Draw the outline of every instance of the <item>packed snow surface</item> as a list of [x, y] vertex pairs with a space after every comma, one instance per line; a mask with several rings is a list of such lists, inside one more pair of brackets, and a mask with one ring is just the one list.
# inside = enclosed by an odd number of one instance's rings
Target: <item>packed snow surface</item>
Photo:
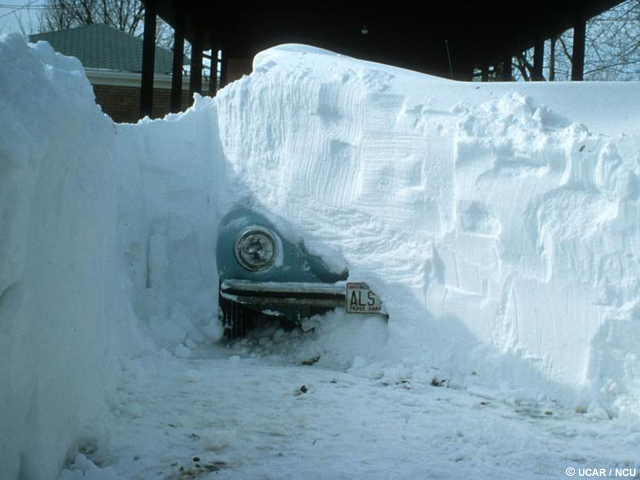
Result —
[[[304, 365], [293, 361], [309, 353], [315, 339], [293, 338], [286, 334], [261, 332], [242, 344], [233, 344], [231, 349], [209, 348], [205, 355], [184, 359], [168, 355], [147, 357], [127, 366], [113, 417], [109, 417], [109, 441], [76, 455], [73, 462], [63, 473], [60, 480], [185, 479], [454, 479], [466, 478], [523, 480], [565, 478], [568, 467], [577, 472], [603, 468], [614, 477], [635, 479], [640, 471], [637, 450], [640, 423], [618, 419], [610, 420], [605, 411], [594, 409], [581, 413], [547, 402], [497, 399], [490, 391], [471, 391], [458, 388], [410, 360], [365, 371], [356, 366], [343, 371], [327, 361], [322, 367]], [[330, 327], [341, 327], [330, 320]], [[266, 337], [273, 343], [264, 346]]]
[[[78, 62], [54, 53], [46, 43], [28, 46], [19, 35], [0, 39], [0, 465], [8, 478], [50, 478], [70, 460], [62, 478], [163, 477], [167, 472], [124, 461], [128, 441], [192, 426], [189, 419], [158, 428], [168, 406], [188, 410], [191, 399], [216, 410], [216, 421], [229, 420], [227, 395], [246, 395], [235, 375], [273, 375], [276, 386], [269, 391], [263, 413], [273, 414], [280, 397], [293, 406], [307, 402], [326, 416], [343, 406], [382, 415], [387, 403], [408, 401], [411, 408], [394, 410], [401, 418], [416, 420], [412, 407], [439, 411], [425, 396], [433, 380], [456, 391], [445, 395], [459, 410], [441, 410], [453, 422], [470, 422], [478, 395], [500, 404], [496, 411], [509, 430], [519, 405], [546, 409], [571, 424], [557, 427], [539, 447], [540, 459], [557, 437], [573, 438], [589, 418], [628, 425], [623, 443], [634, 439], [640, 406], [640, 117], [638, 84], [484, 84], [452, 82], [296, 45], [277, 46], [256, 56], [253, 73], [223, 89], [215, 99], [201, 98], [186, 113], [131, 125], [114, 125], [93, 102], [91, 89]], [[222, 331], [217, 319], [216, 229], [223, 215], [238, 204], [255, 209], [338, 268], [348, 266], [351, 279], [367, 281], [382, 299], [390, 319], [352, 319], [340, 311], [310, 320], [300, 335], [271, 332], [248, 344], [219, 345]], [[229, 439], [200, 440], [214, 453], [237, 441], [258, 449], [267, 443], [262, 436], [288, 438], [307, 424], [311, 410], [274, 429], [246, 437], [243, 422], [255, 423], [248, 411], [222, 426]], [[234, 446], [225, 464], [207, 460], [194, 475], [265, 475], [296, 464], [276, 459], [261, 470], [254, 452], [240, 469], [241, 452]], [[472, 457], [457, 473], [501, 475], [488, 455], [466, 452], [425, 469], [407, 460], [401, 475], [435, 475]], [[392, 460], [361, 447], [363, 466], [353, 476], [384, 475]], [[494, 436], [471, 436], [472, 445], [494, 444], [512, 472], [519, 460]], [[577, 454], [529, 470], [538, 475], [563, 475], [562, 461], [581, 463]], [[290, 377], [302, 384], [307, 373], [316, 385], [290, 399]], [[354, 423], [345, 443], [352, 444], [371, 430]], [[381, 450], [396, 433], [391, 423], [381, 426]], [[166, 454], [151, 448], [133, 455], [160, 460]], [[222, 403], [206, 403], [200, 385], [206, 385]], [[631, 466], [636, 459], [610, 455], [605, 461]], [[463, 443], [471, 437], [460, 429], [446, 444]], [[343, 400], [332, 381], [352, 383]], [[388, 399], [366, 403], [359, 389]], [[151, 408], [153, 391], [168, 404]], [[391, 394], [380, 393], [378, 384], [398, 386]], [[189, 455], [191, 450], [160, 442], [167, 448]], [[241, 411], [260, 401], [236, 401]], [[443, 440], [436, 434], [425, 442], [435, 447]], [[328, 430], [307, 439], [326, 441]], [[418, 443], [414, 428], [404, 441]], [[534, 433], [523, 428], [522, 444]], [[155, 378], [143, 391], [136, 385]], [[584, 421], [570, 416], [585, 411]]]

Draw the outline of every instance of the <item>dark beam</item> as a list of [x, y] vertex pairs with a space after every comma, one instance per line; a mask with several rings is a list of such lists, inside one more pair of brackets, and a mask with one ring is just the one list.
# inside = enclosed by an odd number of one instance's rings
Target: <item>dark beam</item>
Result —
[[571, 81], [582, 81], [584, 73], [585, 42], [586, 26], [586, 17], [579, 17], [576, 21], [574, 27], [573, 47], [572, 58], [572, 64]]
[[482, 71], [481, 69], [482, 74], [481, 79], [482, 82], [488, 82], [489, 78], [489, 68], [486, 64], [482, 66]]
[[155, 54], [156, 16], [156, 0], [147, 0], [145, 4], [144, 31], [143, 38], [143, 51], [140, 99], [140, 113], [141, 117], [152, 115]]
[[544, 54], [544, 41], [541, 37], [537, 37], [534, 49], [534, 56], [532, 76], [531, 79], [534, 81], [540, 81], [544, 80], [543, 72]]
[[224, 48], [222, 49], [221, 62], [221, 72], [220, 87], [222, 88], [227, 85], [228, 57], [228, 50]]
[[202, 29], [199, 29], [196, 33], [193, 44], [192, 43], [190, 78], [190, 104], [193, 104], [193, 97], [195, 93], [201, 94], [202, 86], [202, 76], [203, 54], [203, 41], [204, 33]]
[[211, 53], [210, 69], [209, 90], [209, 96], [214, 97], [217, 92], [217, 77], [218, 55], [218, 51], [217, 47], [213, 46]]
[[[487, 64], [496, 65], [502, 63], [504, 51], [512, 53], [525, 51], [533, 47], [537, 37], [550, 38], [573, 27], [576, 13], [588, 19], [623, 0], [540, 0], [523, 15], [517, 16], [517, 6], [512, 2], [501, 0], [485, 3], [471, 2], [460, 9], [460, 2], [431, 2], [429, 19], [417, 14], [413, 9], [409, 15], [396, 9], [369, 9], [363, 13], [362, 9], [344, 9], [337, 17], [334, 9], [324, 6], [314, 9], [313, 15], [306, 9], [272, 6], [240, 9], [234, 4], [219, 4], [215, 2], [197, 2], [193, 0], [157, 0], [159, 15], [175, 27], [177, 7], [188, 8], [185, 40], [193, 43], [196, 32], [206, 21], [203, 51], [211, 48], [214, 40], [226, 44], [225, 52], [231, 58], [250, 58], [264, 48], [283, 43], [307, 43], [348, 55], [420, 70], [427, 68], [444, 76], [449, 72], [448, 61], [444, 47], [444, 38], [448, 39], [450, 46], [461, 45], [467, 59], [475, 65]], [[458, 53], [451, 48], [453, 66], [459, 63]], [[365, 22], [369, 29], [368, 35], [362, 35], [361, 29]], [[224, 22], [212, 23], [211, 18], [225, 18]]]
[[504, 57], [503, 64], [503, 81], [504, 81], [508, 82], [513, 80], [512, 67], [512, 56], [508, 55]]
[[555, 81], [555, 70], [556, 60], [555, 62], [557, 37], [553, 36], [550, 40], [549, 72], [548, 81]]
[[171, 99], [171, 113], [177, 113], [182, 110], [182, 87], [183, 77], [182, 72], [183, 68], [184, 52], [185, 14], [184, 10], [180, 9], [177, 14], [178, 17], [176, 23], [174, 35], [174, 44], [173, 59], [172, 76]]

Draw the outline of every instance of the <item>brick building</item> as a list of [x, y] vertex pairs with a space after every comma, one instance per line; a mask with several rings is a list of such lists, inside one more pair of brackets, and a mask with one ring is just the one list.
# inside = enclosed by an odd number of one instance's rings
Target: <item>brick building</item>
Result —
[[[107, 25], [91, 25], [75, 28], [29, 36], [30, 42], [47, 41], [58, 52], [68, 56], [73, 56], [79, 59], [85, 67], [86, 75], [94, 89], [96, 100], [104, 112], [117, 122], [137, 122], [140, 118], [140, 90], [143, 43], [141, 39], [125, 33]], [[171, 73], [172, 69], [173, 53], [165, 48], [157, 47], [155, 57], [154, 94], [153, 117], [161, 117], [170, 112]], [[187, 81], [183, 86], [182, 95], [182, 109], [189, 107], [189, 89]], [[205, 80], [205, 87], [209, 86]]]

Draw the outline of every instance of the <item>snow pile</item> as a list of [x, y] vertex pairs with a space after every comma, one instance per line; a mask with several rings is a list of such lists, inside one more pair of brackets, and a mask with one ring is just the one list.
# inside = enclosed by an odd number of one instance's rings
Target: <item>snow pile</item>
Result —
[[254, 73], [223, 90], [216, 99], [222, 151], [235, 176], [236, 190], [291, 225], [318, 253], [339, 251], [349, 266], [352, 277], [366, 280], [382, 297], [390, 314], [389, 337], [380, 358], [414, 357], [462, 379], [474, 373], [474, 383], [516, 385], [532, 394], [573, 401], [589, 401], [599, 394], [608, 405], [618, 393], [637, 395], [638, 312], [640, 257], [638, 224], [640, 185], [638, 156], [640, 115], [635, 107], [638, 85], [559, 85], [467, 84], [448, 82], [299, 46], [283, 46], [261, 53], [254, 62]]
[[112, 156], [117, 161], [119, 233], [119, 248], [123, 255], [129, 281], [129, 289], [134, 310], [159, 347], [168, 349], [175, 353], [188, 356], [190, 349], [203, 342], [210, 344], [221, 338], [222, 330], [217, 320], [218, 277], [215, 261], [216, 231], [228, 197], [224, 170], [217, 133], [217, 121], [214, 104], [199, 99], [195, 107], [182, 115], [171, 115], [161, 121], [143, 121], [136, 125], [116, 125], [117, 136], [112, 148]]
[[[633, 105], [639, 87], [632, 84], [463, 84], [351, 59], [308, 47], [288, 45], [266, 51], [256, 57], [253, 74], [223, 89], [215, 100], [200, 99], [186, 115], [119, 128], [116, 158], [134, 155], [142, 188], [134, 193], [143, 200], [125, 203], [146, 205], [144, 228], [124, 237], [125, 251], [139, 250], [158, 279], [154, 286], [138, 289], [138, 314], [145, 317], [163, 344], [179, 355], [188, 355], [198, 342], [220, 336], [207, 313], [214, 309], [215, 268], [209, 253], [215, 246], [215, 223], [232, 205], [243, 204], [259, 210], [326, 259], [349, 265], [352, 278], [368, 281], [382, 297], [391, 315], [387, 335], [370, 336], [341, 326], [335, 335], [335, 317], [327, 316], [318, 338], [293, 348], [301, 352], [321, 351], [336, 364], [371, 365], [372, 370], [407, 357], [428, 369], [437, 368], [460, 383], [503, 387], [511, 393], [588, 403], [599, 398], [607, 407], [635, 405], [635, 351], [627, 345], [640, 337], [635, 326], [638, 292], [637, 232], [639, 114]], [[279, 336], [264, 331], [262, 349], [248, 348], [252, 354], [270, 354], [270, 343], [283, 345]], [[143, 286], [147, 269], [134, 274], [134, 285]], [[375, 342], [366, 347], [349, 343]]]
[[93, 92], [77, 60], [56, 55], [46, 43], [29, 47], [21, 36], [9, 36], [0, 39], [0, 277], [0, 468], [2, 478], [50, 478], [62, 465], [66, 453], [80, 430], [104, 410], [104, 394], [114, 390], [119, 377], [118, 357], [130, 354], [125, 340], [133, 339], [128, 304], [117, 267], [120, 263], [117, 242], [116, 180], [114, 166], [107, 149], [115, 134], [113, 125], [93, 102]]
[[[117, 411], [125, 392], [115, 390], [121, 366], [145, 343], [136, 330], [140, 323], [164, 355], [190, 356], [221, 338], [217, 313], [216, 230], [222, 215], [238, 204], [256, 209], [332, 263], [348, 265], [352, 279], [367, 281], [382, 298], [390, 316], [388, 324], [374, 318], [355, 320], [338, 311], [305, 323], [314, 330], [300, 340], [275, 328], [263, 330], [231, 347], [246, 355], [285, 355], [289, 347], [297, 360], [344, 368], [393, 383], [411, 378], [428, 382], [435, 378], [468, 388], [493, 388], [506, 396], [539, 397], [607, 408], [610, 413], [640, 412], [640, 231], [640, 114], [637, 109], [638, 85], [461, 84], [343, 57], [308, 47], [289, 45], [268, 50], [256, 57], [253, 74], [227, 87], [214, 100], [199, 98], [189, 112], [135, 125], [115, 125], [95, 107], [91, 90], [77, 61], [56, 55], [44, 44], [28, 47], [16, 36], [0, 40], [2, 109], [0, 113], [0, 426], [0, 463], [7, 478], [39, 478], [57, 470], [77, 433], [102, 411], [105, 396]], [[93, 470], [79, 455], [74, 476]]]
[[[318, 315], [301, 321], [301, 328], [285, 331], [278, 320], [266, 318], [244, 338], [229, 342], [225, 346], [230, 349], [234, 357], [262, 358], [277, 363], [292, 363], [306, 365], [315, 365], [332, 370], [357, 369], [368, 366], [380, 359], [379, 350], [388, 340], [388, 332], [386, 321], [379, 316], [355, 316], [345, 314], [344, 310], [338, 309], [323, 315]], [[206, 352], [201, 350], [200, 355], [206, 356]]]
[[93, 480], [122, 480], [122, 477], [118, 475], [112, 467], [107, 467], [103, 469], [97, 467], [94, 463], [87, 459], [85, 455], [78, 453], [73, 462], [73, 470], [64, 470], [60, 476], [60, 480], [92, 479]]
[[[332, 357], [334, 364], [350, 363], [374, 369], [409, 357], [426, 369], [437, 368], [460, 384], [504, 387], [506, 391], [588, 404], [597, 399], [607, 407], [637, 409], [636, 351], [628, 345], [640, 339], [635, 320], [638, 316], [638, 200], [640, 193], [638, 151], [640, 116], [633, 105], [639, 88], [633, 84], [463, 84], [355, 60], [308, 47], [289, 45], [262, 52], [255, 60], [253, 74], [223, 89], [214, 100], [200, 98], [188, 113], [134, 126], [120, 126], [112, 151], [119, 163], [121, 244], [129, 265], [134, 307], [161, 346], [186, 357], [201, 343], [218, 339], [221, 332], [215, 321], [217, 275], [213, 258], [217, 222], [233, 205], [242, 204], [261, 211], [275, 223], [333, 262], [348, 264], [352, 278], [367, 281], [381, 295], [391, 316], [386, 335], [365, 336], [341, 327], [342, 335], [329, 335], [330, 315], [314, 348]], [[374, 341], [375, 347], [347, 346], [358, 342]]]

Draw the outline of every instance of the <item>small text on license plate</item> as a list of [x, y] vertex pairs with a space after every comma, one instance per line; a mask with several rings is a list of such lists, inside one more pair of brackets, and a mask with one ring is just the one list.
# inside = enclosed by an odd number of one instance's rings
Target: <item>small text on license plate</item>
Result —
[[359, 314], [380, 313], [381, 309], [381, 304], [379, 299], [366, 283], [346, 283], [346, 312]]

